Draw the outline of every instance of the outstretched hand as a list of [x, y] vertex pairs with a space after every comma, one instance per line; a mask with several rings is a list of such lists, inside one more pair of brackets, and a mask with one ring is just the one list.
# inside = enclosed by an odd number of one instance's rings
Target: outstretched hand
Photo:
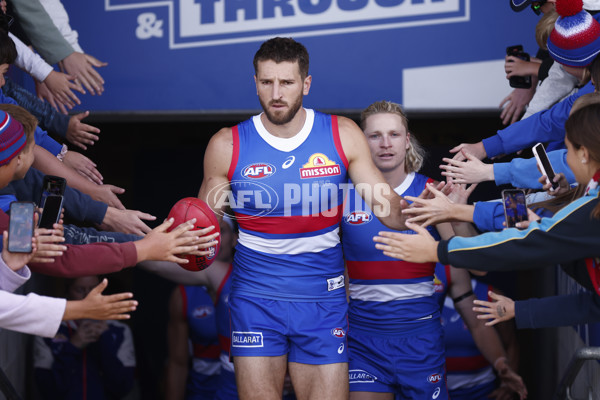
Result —
[[64, 235], [64, 228], [62, 223], [58, 224], [54, 224], [53, 229], [36, 228], [35, 232], [37, 243], [37, 249], [31, 261], [31, 262], [46, 263], [51, 263], [55, 261], [55, 257], [60, 257], [68, 248], [62, 244], [65, 240]]
[[130, 234], [134, 234], [139, 236], [143, 236], [151, 231], [151, 228], [143, 221], [153, 221], [157, 218], [150, 214], [135, 210], [124, 209], [123, 210], [108, 206], [105, 216], [100, 227], [103, 230], [107, 230], [115, 232], [120, 232]]
[[446, 195], [436, 188], [430, 183], [426, 185], [424, 192], [427, 191], [426, 196], [422, 193], [419, 197], [405, 196], [406, 199], [413, 202], [413, 206], [402, 210], [403, 214], [411, 217], [406, 222], [414, 223], [418, 223], [422, 226], [426, 226], [449, 221], [451, 220], [453, 215], [452, 208], [453, 204]]
[[451, 178], [454, 183], [464, 184], [466, 183], [471, 184], [494, 180], [494, 175], [493, 164], [488, 164], [484, 163], [478, 158], [471, 154], [463, 147], [460, 151], [463, 160], [459, 160], [455, 158], [443, 158], [443, 161], [448, 164], [439, 166], [443, 170], [441, 174], [446, 177]]
[[465, 154], [471, 154], [476, 158], [480, 160], [486, 158], [487, 154], [484, 146], [482, 142], [475, 143], [462, 143], [455, 147], [450, 149], [450, 153], [456, 153], [453, 158], [455, 160], [462, 161], [467, 158]]
[[43, 82], [55, 99], [70, 109], [72, 109], [75, 105], [79, 105], [82, 103], [72, 90], [76, 90], [83, 94], [84, 93], [79, 86], [72, 82], [76, 78], [58, 71], [52, 70]]
[[210, 254], [210, 250], [205, 250], [217, 244], [215, 238], [219, 235], [218, 233], [208, 234], [216, 227], [212, 226], [196, 231], [192, 231], [196, 220], [195, 218], [181, 224], [170, 232], [166, 232], [174, 222], [174, 218], [170, 218], [147, 234], [146, 237], [133, 243], [136, 247], [138, 256], [138, 262], [146, 260], [170, 261], [185, 265], [189, 260], [177, 256], [183, 254], [190, 254], [202, 256]]
[[414, 230], [417, 234], [405, 234], [398, 232], [391, 232], [385, 231], [379, 232], [379, 236], [372, 237], [376, 243], [375, 248], [383, 251], [384, 255], [394, 258], [417, 263], [434, 262], [438, 262], [437, 249], [438, 244], [428, 231], [424, 228], [416, 224], [406, 221], [407, 228]]
[[502, 110], [500, 115], [503, 125], [509, 125], [518, 121], [525, 111], [525, 109], [535, 94], [535, 86], [532, 85], [531, 89], [516, 88], [506, 97], [501, 102], [499, 106]]
[[128, 313], [133, 311], [137, 308], [138, 302], [134, 300], [130, 300], [134, 295], [128, 292], [111, 295], [102, 295], [108, 284], [106, 277], [102, 282], [89, 292], [87, 296], [82, 300], [76, 301], [68, 301], [62, 320], [70, 320], [86, 318], [100, 320], [117, 320], [128, 319], [131, 317]]
[[102, 77], [94, 68], [102, 67], [108, 64], [100, 61], [90, 55], [78, 52], [73, 52], [59, 63], [60, 68], [65, 71], [68, 75], [75, 77], [75, 82], [86, 89], [93, 95], [97, 94], [101, 95], [104, 90], [104, 80]]
[[468, 204], [468, 200], [470, 196], [477, 186], [477, 183], [467, 186], [467, 184], [450, 182], [445, 187], [443, 192], [448, 198], [452, 203], [459, 204]]
[[89, 111], [84, 111], [86, 112], [75, 114], [70, 117], [66, 135], [66, 139], [71, 143], [87, 151], [87, 145], [92, 145], [100, 139], [97, 135], [101, 131], [96, 127], [84, 123], [81, 121], [89, 115]]
[[485, 323], [486, 326], [492, 326], [498, 323], [512, 319], [515, 315], [514, 305], [514, 301], [508, 297], [497, 294], [489, 290], [488, 295], [495, 301], [491, 302], [480, 300], [474, 300], [474, 304], [480, 307], [473, 307], [474, 311], [481, 314], [476, 316], [479, 319], [487, 319], [491, 321]]
[[103, 181], [103, 177], [97, 169], [97, 166], [94, 162], [84, 155], [78, 152], [72, 151], [67, 151], [62, 162], [73, 169], [81, 175], [92, 182], [98, 185], [102, 185]]

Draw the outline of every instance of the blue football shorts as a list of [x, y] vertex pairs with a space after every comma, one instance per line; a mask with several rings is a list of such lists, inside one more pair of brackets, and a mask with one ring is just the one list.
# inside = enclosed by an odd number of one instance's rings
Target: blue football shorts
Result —
[[449, 398], [446, 384], [445, 369], [445, 358], [442, 327], [438, 326], [433, 331], [407, 336], [379, 336], [351, 330], [348, 341], [350, 350], [349, 377], [350, 391], [357, 391], [387, 393], [395, 393], [397, 399], [423, 399], [444, 400]]
[[323, 302], [299, 302], [257, 298], [249, 296], [231, 295], [229, 301], [231, 320], [231, 356], [275, 356], [288, 355], [288, 361], [315, 365], [348, 362], [347, 334], [347, 303], [345, 299]]

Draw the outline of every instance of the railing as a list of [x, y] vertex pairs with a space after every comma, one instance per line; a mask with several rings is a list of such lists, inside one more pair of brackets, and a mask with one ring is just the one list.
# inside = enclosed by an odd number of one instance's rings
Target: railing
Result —
[[[554, 397], [555, 400], [562, 400], [564, 399], [573, 400], [571, 393], [571, 387], [581, 368], [584, 363], [589, 360], [600, 360], [600, 347], [584, 347], [577, 350], [574, 354], [561, 380]], [[591, 399], [593, 394], [591, 388], [588, 394], [588, 398]]]

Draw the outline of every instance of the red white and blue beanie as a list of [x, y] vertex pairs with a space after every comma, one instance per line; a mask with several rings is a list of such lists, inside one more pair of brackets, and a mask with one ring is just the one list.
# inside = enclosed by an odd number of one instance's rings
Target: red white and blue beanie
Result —
[[22, 151], [26, 144], [26, 136], [22, 124], [18, 121], [14, 119], [7, 113], [3, 111], [0, 111], [0, 167], [7, 164]]
[[576, 67], [584, 67], [590, 64], [598, 53], [600, 53], [600, 23], [590, 14], [582, 9], [583, 4], [582, 0], [557, 0], [556, 9], [559, 15], [554, 28], [549, 37], [547, 43], [550, 54], [554, 60], [564, 65]]

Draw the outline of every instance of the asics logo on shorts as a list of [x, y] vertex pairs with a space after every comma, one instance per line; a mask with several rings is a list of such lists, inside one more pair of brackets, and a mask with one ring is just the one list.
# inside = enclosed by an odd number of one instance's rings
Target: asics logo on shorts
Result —
[[441, 390], [441, 388], [439, 387], [437, 387], [432, 396], [432, 399], [437, 399], [439, 397]]
[[339, 353], [337, 354], [342, 354], [344, 351], [344, 343], [341, 343], [337, 351]]
[[232, 347], [264, 347], [263, 336], [262, 332], [248, 332], [232, 331], [232, 339], [231, 343]]

